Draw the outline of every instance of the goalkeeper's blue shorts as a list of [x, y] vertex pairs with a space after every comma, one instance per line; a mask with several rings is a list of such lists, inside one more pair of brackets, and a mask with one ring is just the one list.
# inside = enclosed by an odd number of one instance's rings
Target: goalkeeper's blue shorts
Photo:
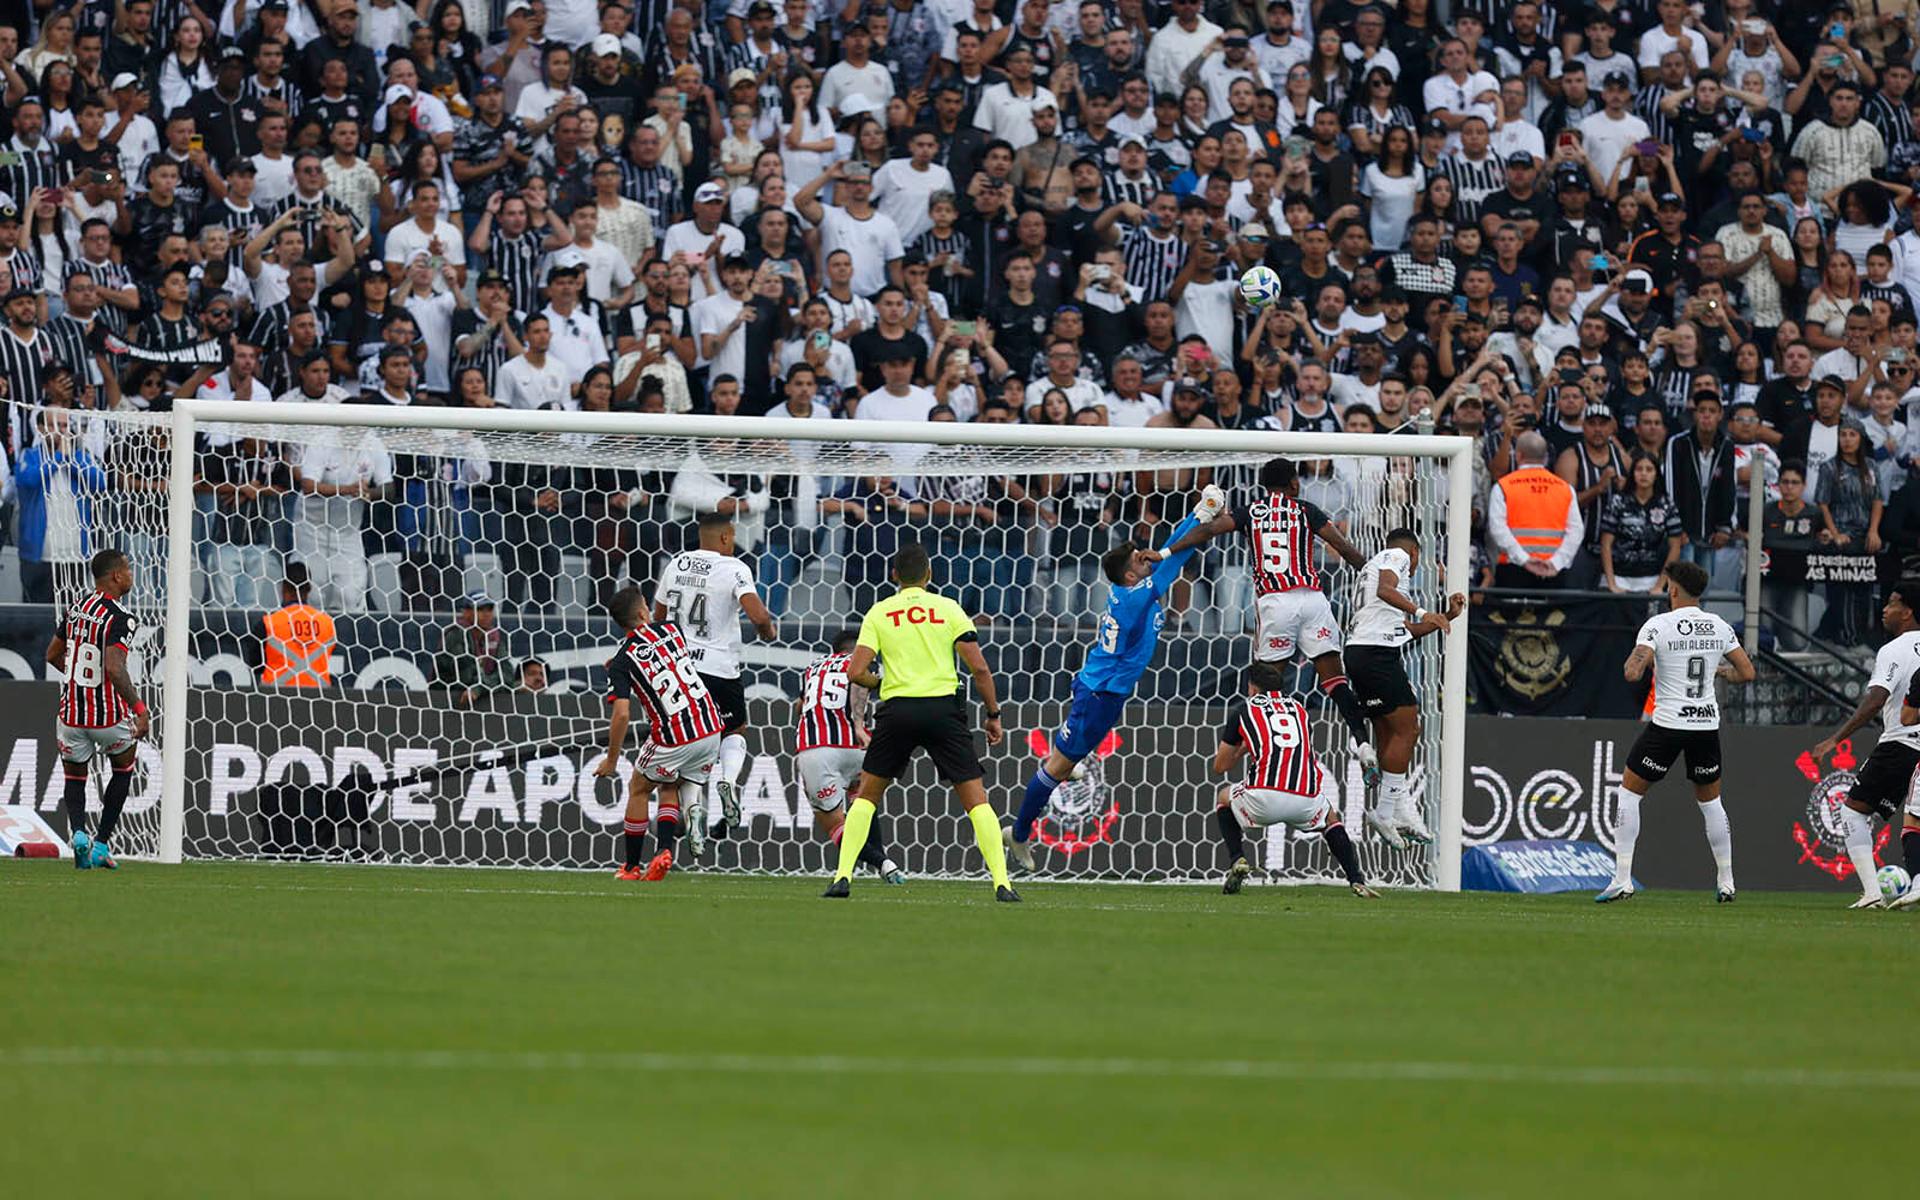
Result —
[[1130, 695], [1092, 689], [1076, 676], [1073, 686], [1073, 697], [1066, 721], [1054, 736], [1054, 747], [1075, 762], [1086, 758], [1098, 748], [1117, 724]]

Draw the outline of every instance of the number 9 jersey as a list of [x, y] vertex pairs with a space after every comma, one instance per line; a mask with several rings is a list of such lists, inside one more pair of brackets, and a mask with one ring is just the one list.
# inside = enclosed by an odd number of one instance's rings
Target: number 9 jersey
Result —
[[1654, 615], [1642, 625], [1635, 642], [1654, 651], [1654, 705], [1650, 723], [1671, 730], [1718, 730], [1721, 721], [1713, 681], [1725, 655], [1738, 645], [1733, 627], [1721, 617], [1693, 606]]

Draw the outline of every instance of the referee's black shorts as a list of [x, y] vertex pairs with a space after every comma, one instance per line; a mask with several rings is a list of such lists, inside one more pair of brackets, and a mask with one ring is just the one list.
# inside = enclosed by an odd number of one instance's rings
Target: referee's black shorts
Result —
[[878, 709], [871, 740], [863, 761], [863, 772], [885, 779], [898, 779], [904, 774], [916, 749], [925, 749], [944, 782], [958, 784], [983, 778], [984, 771], [975, 749], [964, 698], [957, 694], [945, 697], [898, 697], [884, 702]]

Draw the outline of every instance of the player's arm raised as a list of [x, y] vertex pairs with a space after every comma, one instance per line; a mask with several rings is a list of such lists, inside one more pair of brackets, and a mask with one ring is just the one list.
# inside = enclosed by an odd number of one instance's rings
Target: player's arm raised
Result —
[[1338, 555], [1349, 565], [1355, 568], [1363, 568], [1369, 560], [1346, 537], [1332, 520], [1327, 520], [1314, 532]]
[[105, 673], [113, 688], [132, 709], [135, 719], [135, 737], [144, 737], [148, 731], [150, 722], [149, 712], [130, 676], [127, 666], [127, 652], [123, 644], [113, 644], [107, 650], [105, 656]]
[[1414, 640], [1434, 631], [1450, 631], [1452, 620], [1464, 609], [1465, 597], [1458, 594], [1451, 598], [1445, 612], [1430, 612], [1420, 607], [1399, 589], [1397, 572], [1383, 568], [1378, 573], [1375, 596], [1388, 606], [1406, 614], [1405, 625]]
[[956, 643], [958, 653], [971, 674], [986, 715], [985, 728], [989, 746], [998, 745], [1004, 736], [997, 693], [991, 673], [977, 639], [971, 636]]
[[1872, 721], [1885, 703], [1890, 694], [1888, 689], [1877, 684], [1870, 687], [1858, 703], [1854, 712], [1840, 728], [1812, 748], [1812, 754], [1817, 758], [1826, 756], [1841, 742]]
[[1160, 559], [1165, 560], [1179, 553], [1196, 548], [1221, 535], [1232, 532], [1238, 527], [1233, 515], [1227, 511], [1204, 525], [1198, 526], [1155, 552]]

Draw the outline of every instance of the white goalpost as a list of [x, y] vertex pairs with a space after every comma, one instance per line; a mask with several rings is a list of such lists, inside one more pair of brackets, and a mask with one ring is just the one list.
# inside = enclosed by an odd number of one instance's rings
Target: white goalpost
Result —
[[[1408, 590], [1430, 609], [1468, 587], [1473, 444], [1457, 437], [805, 420], [628, 413], [183, 402], [168, 415], [88, 413], [88, 437], [117, 483], [94, 507], [92, 545], [124, 547], [136, 565], [137, 677], [157, 701], [157, 755], [122, 825], [127, 854], [160, 860], [309, 858], [448, 866], [601, 867], [613, 860], [625, 783], [590, 777], [605, 738], [602, 664], [618, 641], [601, 603], [616, 585], [650, 586], [665, 558], [692, 543], [694, 516], [721, 496], [739, 497], [739, 544], [781, 629], [777, 642], [746, 641], [750, 758], [739, 782], [748, 818], [690, 869], [774, 873], [821, 872], [829, 862], [791, 761], [800, 675], [881, 591], [891, 548], [912, 537], [934, 549], [935, 585], [977, 613], [1008, 717], [1008, 740], [987, 755], [989, 796], [1007, 814], [1066, 710], [1069, 688], [1106, 600], [1098, 554], [1135, 533], [1162, 540], [1210, 476], [1242, 501], [1262, 461], [1283, 454], [1303, 463], [1303, 489], [1370, 555], [1396, 526], [1414, 528], [1426, 552]], [[1219, 877], [1211, 813], [1220, 784], [1205, 767], [1249, 662], [1252, 591], [1240, 538], [1222, 538], [1199, 554], [1172, 597], [1156, 663], [1084, 779], [1062, 787], [1041, 827], [1043, 878], [1190, 881]], [[1361, 833], [1364, 790], [1339, 715], [1310, 697], [1315, 746], [1370, 876], [1398, 886], [1459, 889], [1468, 642], [1463, 623], [1406, 651], [1424, 719], [1412, 775], [1437, 840], [1398, 852]], [[327, 687], [270, 686], [261, 678], [260, 629], [292, 561], [307, 566], [335, 629]], [[971, 840], [929, 767], [917, 765], [890, 802], [891, 837], [914, 876], [977, 872]], [[1277, 829], [1254, 842], [1261, 878], [1274, 882], [1338, 878], [1318, 841]], [[1358, 572], [1329, 561], [1322, 574], [1339, 618], [1350, 615]], [[339, 495], [302, 494], [301, 478], [350, 481]]]

